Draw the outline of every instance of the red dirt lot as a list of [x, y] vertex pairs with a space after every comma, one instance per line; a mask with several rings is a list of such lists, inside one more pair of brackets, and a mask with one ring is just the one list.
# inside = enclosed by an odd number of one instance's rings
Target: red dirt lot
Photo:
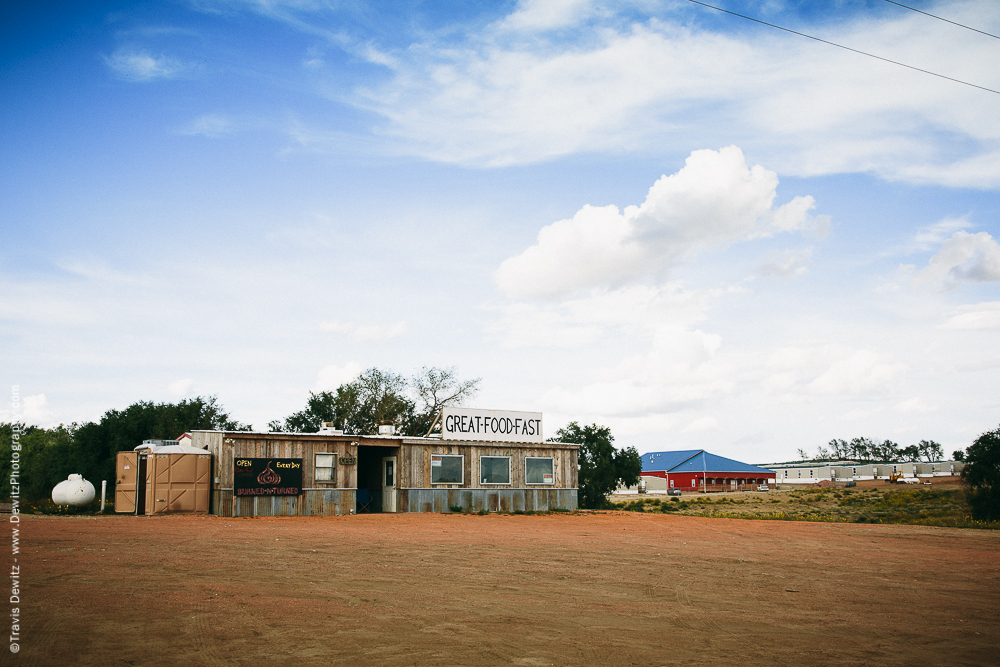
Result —
[[11, 665], [382, 665], [997, 665], [1000, 634], [1000, 535], [993, 531], [907, 526], [733, 520], [623, 513], [528, 516], [412, 514], [314, 518], [234, 519], [178, 516], [24, 517], [21, 523], [21, 653], [4, 658]]

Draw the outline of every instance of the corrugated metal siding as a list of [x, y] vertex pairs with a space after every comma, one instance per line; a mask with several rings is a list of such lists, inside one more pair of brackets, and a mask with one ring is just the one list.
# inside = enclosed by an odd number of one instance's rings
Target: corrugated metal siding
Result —
[[545, 511], [555, 509], [575, 510], [578, 506], [578, 489], [467, 489], [410, 488], [399, 490], [399, 512], [448, 512], [452, 506], [461, 506], [464, 511], [478, 512], [484, 510], [492, 512], [503, 511]]

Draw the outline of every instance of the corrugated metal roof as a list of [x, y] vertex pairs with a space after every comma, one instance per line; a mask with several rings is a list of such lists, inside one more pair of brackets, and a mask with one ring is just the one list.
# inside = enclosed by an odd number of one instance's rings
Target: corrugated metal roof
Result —
[[654, 452], [645, 454], [641, 456], [643, 472], [661, 471], [665, 471], [684, 462], [686, 460], [696, 455], [701, 453], [702, 450], [685, 450], [683, 451], [676, 451]]
[[711, 472], [753, 473], [774, 471], [716, 455], [700, 450], [672, 451], [647, 453], [642, 456], [642, 472], [664, 471], [677, 473], [706, 471]]

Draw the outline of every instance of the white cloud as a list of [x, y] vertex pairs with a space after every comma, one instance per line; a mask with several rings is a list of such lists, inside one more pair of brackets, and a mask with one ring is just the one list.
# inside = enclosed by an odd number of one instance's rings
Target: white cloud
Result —
[[808, 389], [811, 393], [829, 395], [885, 394], [890, 392], [897, 377], [908, 368], [906, 364], [886, 360], [876, 353], [869, 350], [853, 350], [841, 355], [824, 373], [808, 384]]
[[112, 56], [104, 58], [107, 65], [120, 76], [128, 80], [141, 81], [149, 81], [157, 79], [173, 79], [185, 73], [190, 67], [178, 59], [162, 55], [156, 56], [144, 51], [128, 49], [119, 49]]
[[518, 4], [517, 9], [497, 25], [500, 30], [524, 31], [549, 30], [573, 26], [590, 16], [595, 9], [592, 0], [521, 0]]
[[[435, 160], [483, 165], [521, 164], [581, 152], [661, 152], [666, 147], [718, 141], [719, 131], [787, 174], [808, 175], [848, 172], [874, 172], [886, 178], [990, 188], [1000, 184], [1000, 126], [994, 122], [994, 95], [773, 30], [726, 34], [703, 29], [676, 5], [606, 4], [567, 0], [521, 3], [506, 19], [454, 41], [426, 37], [395, 55], [390, 83], [358, 92], [357, 103], [386, 117], [385, 135], [399, 139], [401, 150]], [[1000, 88], [1000, 71], [992, 66], [996, 53], [992, 40], [971, 38], [953, 27], [906, 11], [875, 18], [865, 13], [852, 20], [807, 27], [817, 36], [991, 88]], [[944, 2], [938, 10], [953, 16], [969, 14], [978, 26], [1000, 25], [1000, 5], [989, 0]], [[543, 31], [559, 28], [558, 36]]]
[[336, 389], [341, 385], [352, 381], [361, 373], [362, 369], [361, 365], [352, 361], [342, 366], [330, 365], [321, 368], [318, 373], [316, 381], [312, 389], [313, 392], [331, 391]]
[[502, 318], [491, 332], [505, 348], [534, 347], [578, 348], [600, 341], [611, 330], [625, 337], [651, 340], [659, 330], [686, 329], [704, 318], [710, 301], [722, 294], [721, 290], [689, 290], [676, 282], [658, 286], [634, 285], [611, 290], [597, 289], [576, 298], [536, 303], [513, 303], [501, 308]]
[[758, 274], [762, 276], [774, 276], [784, 278], [794, 278], [804, 275], [808, 270], [807, 266], [812, 258], [813, 247], [802, 249], [789, 249], [781, 251], [774, 251], [768, 254], [763, 265], [758, 268]]
[[173, 396], [182, 397], [190, 396], [194, 385], [192, 378], [184, 378], [173, 381], [169, 384], [168, 389]]
[[713, 417], [702, 417], [693, 421], [680, 431], [684, 433], [701, 433], [709, 431], [716, 431], [721, 430], [717, 420]]
[[379, 324], [375, 323], [365, 324], [357, 324], [353, 322], [324, 322], [320, 324], [321, 331], [348, 335], [352, 340], [361, 342], [366, 341], [380, 341], [389, 340], [405, 334], [408, 330], [408, 323], [404, 321], [391, 324]]
[[987, 231], [973, 234], [963, 231], [953, 233], [951, 238], [943, 243], [940, 249], [929, 261], [927, 267], [915, 276], [914, 283], [918, 285], [930, 282], [937, 282], [952, 287], [963, 281], [980, 282], [1000, 282], [1000, 245]]
[[897, 411], [905, 413], [928, 413], [937, 411], [938, 407], [927, 404], [924, 400], [918, 397], [915, 397], [910, 399], [900, 402], [894, 407]]
[[798, 229], [808, 221], [808, 212], [814, 205], [812, 197], [798, 197], [776, 209], [772, 208], [778, 182], [777, 175], [760, 166], [748, 167], [741, 150], [734, 146], [718, 150], [694, 150], [678, 173], [660, 178], [650, 189], [642, 206], [627, 206], [622, 212], [615, 206], [599, 207], [585, 206], [571, 219], [558, 221], [540, 230], [537, 244], [502, 263], [494, 277], [503, 293], [516, 298], [547, 298], [563, 296], [580, 289], [601, 286], [616, 286], [624, 281], [666, 273], [699, 250]]
[[23, 397], [22, 402], [22, 421], [26, 424], [31, 424], [46, 425], [52, 415], [52, 411], [44, 394], [37, 394]]
[[187, 125], [179, 130], [179, 134], [190, 135], [201, 135], [209, 137], [218, 137], [233, 131], [234, 127], [232, 120], [224, 116], [217, 114], [207, 114], [197, 118]]
[[955, 309], [955, 314], [937, 328], [945, 330], [971, 330], [1000, 329], [1000, 301], [995, 301], [961, 306]]
[[917, 250], [929, 250], [942, 244], [950, 235], [959, 230], [963, 230], [971, 225], [965, 216], [954, 218], [949, 217], [931, 225], [925, 226], [918, 229], [913, 241], [912, 249]]

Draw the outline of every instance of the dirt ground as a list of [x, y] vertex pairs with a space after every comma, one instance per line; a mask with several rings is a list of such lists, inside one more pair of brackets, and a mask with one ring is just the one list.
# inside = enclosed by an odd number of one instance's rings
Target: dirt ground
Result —
[[4, 648], [5, 664], [30, 665], [529, 665], [996, 665], [1000, 625], [1000, 534], [994, 531], [895, 525], [870, 525], [738, 520], [612, 512], [529, 516], [412, 514], [317, 518], [226, 519], [211, 517], [25, 517], [21, 524], [21, 653], [12, 656]]

